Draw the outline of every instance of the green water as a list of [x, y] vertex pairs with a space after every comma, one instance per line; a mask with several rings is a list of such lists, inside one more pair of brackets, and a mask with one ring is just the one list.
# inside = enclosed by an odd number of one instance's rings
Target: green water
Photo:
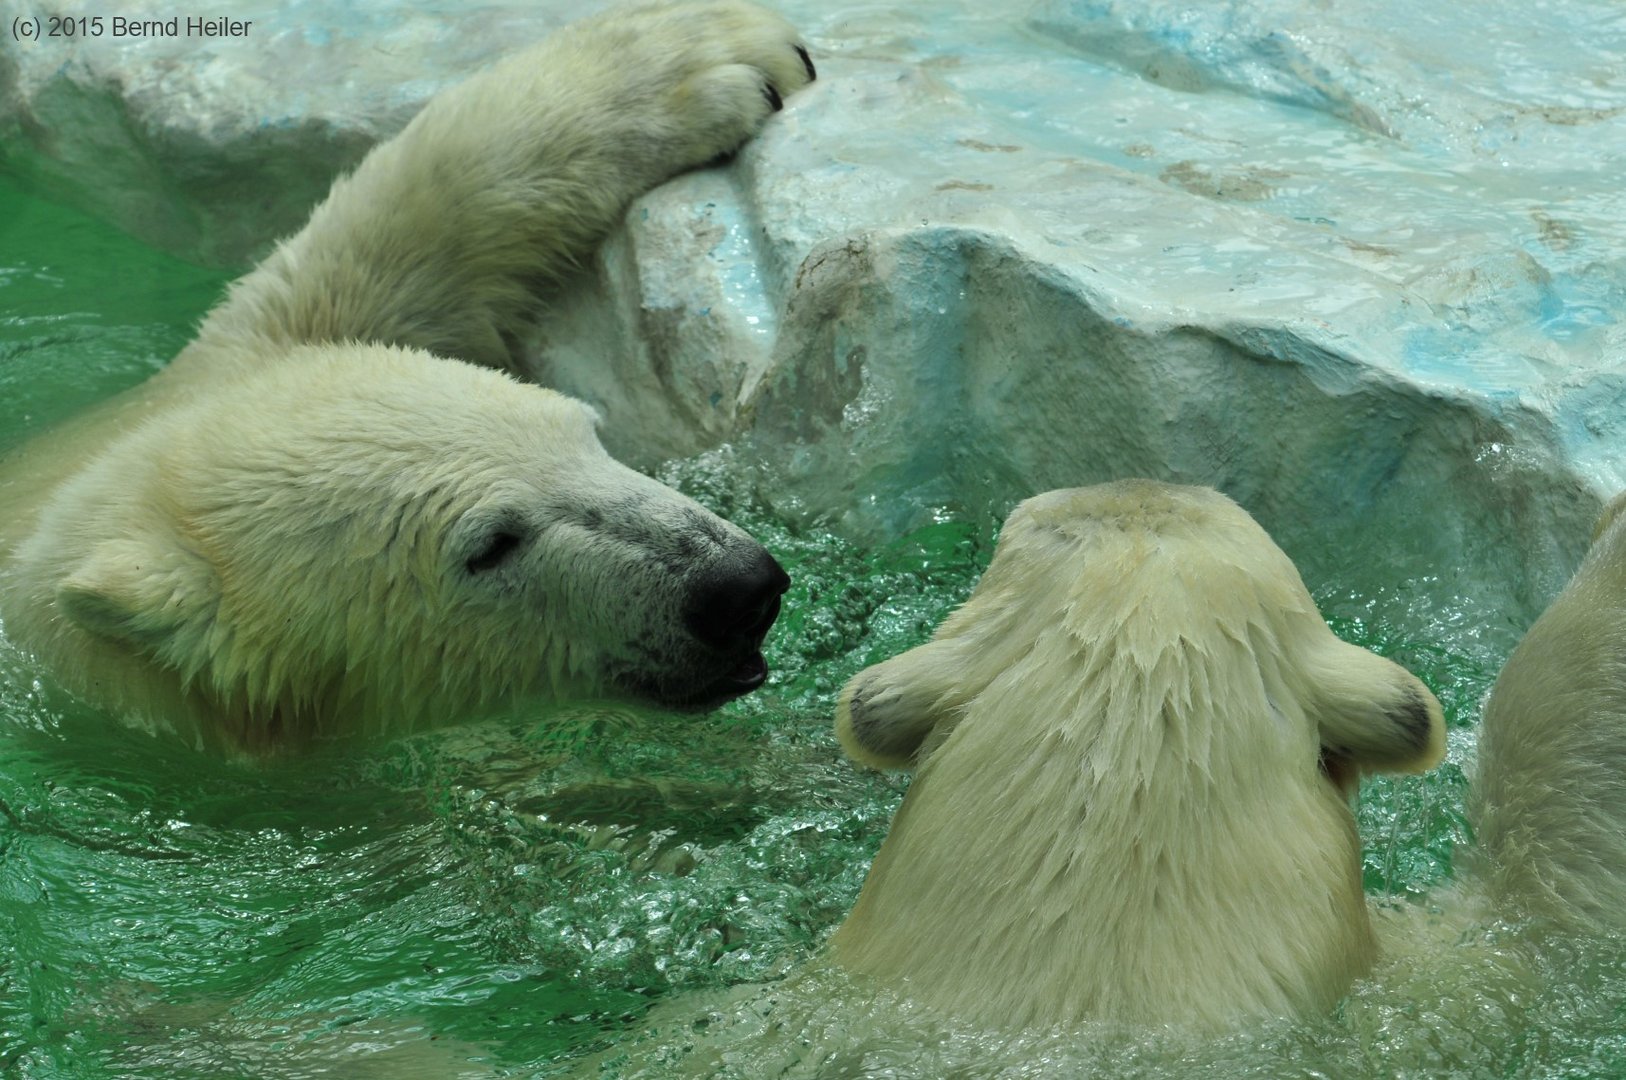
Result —
[[46, 426], [153, 374], [188, 342], [195, 324], [230, 279], [219, 272], [203, 270], [153, 251], [95, 220], [28, 197], [0, 176], [0, 451]]
[[[991, 551], [990, 530], [958, 514], [873, 551], [765, 516], [727, 453], [671, 466], [662, 477], [753, 530], [796, 579], [768, 651], [774, 674], [765, 690], [704, 718], [604, 705], [559, 706], [385, 744], [258, 766], [220, 761], [124, 727], [67, 699], [22, 655], [0, 639], [0, 1073], [29, 1078], [555, 1076], [578, 1056], [645, 1033], [655, 1002], [770, 979], [811, 955], [851, 904], [907, 781], [849, 768], [829, 731], [834, 693], [852, 672], [919, 642], [968, 591]], [[1360, 991], [1328, 1022], [1221, 1042], [1196, 1054], [1154, 1046], [983, 1043], [959, 1053], [897, 1040], [883, 1051], [825, 1061], [824, 1076], [1163, 1076], [1618, 1075], [1626, 984], [1616, 965], [1587, 956], [1542, 981], [1544, 997], [1501, 1008], [1510, 991], [1470, 997], [1469, 1020], [1437, 1012], [1443, 984], [1405, 970]], [[104, 227], [0, 185], [0, 447], [149, 374], [181, 347], [225, 280], [146, 250]], [[1428, 778], [1369, 782], [1360, 809], [1369, 893], [1402, 904], [1445, 883], [1462, 836], [1463, 769], [1476, 710], [1501, 654], [1406, 592], [1364, 593], [1347, 582], [1312, 583], [1340, 633], [1410, 665], [1441, 695], [1453, 727], [1451, 762]], [[1533, 1069], [1547, 1060], [1581, 1062], [1572, 1072]], [[810, 1045], [819, 1026], [803, 1012], [801, 1038]], [[738, 1076], [763, 1075], [746, 1049]], [[626, 1075], [664, 1075], [629, 1062]]]

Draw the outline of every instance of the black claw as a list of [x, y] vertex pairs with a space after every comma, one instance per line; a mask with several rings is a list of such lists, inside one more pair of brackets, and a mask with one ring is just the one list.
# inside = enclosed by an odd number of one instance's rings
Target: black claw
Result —
[[817, 74], [814, 64], [805, 48], [799, 44], [793, 47], [802, 61], [810, 81], [816, 80]]
[[770, 83], [765, 83], [763, 87], [763, 91], [772, 107], [775, 112], [782, 110], [783, 106], [783, 101], [781, 96], [775, 87]]
[[702, 167], [706, 168], [723, 167], [730, 165], [736, 160], [738, 153], [738, 148], [720, 153], [705, 163]]

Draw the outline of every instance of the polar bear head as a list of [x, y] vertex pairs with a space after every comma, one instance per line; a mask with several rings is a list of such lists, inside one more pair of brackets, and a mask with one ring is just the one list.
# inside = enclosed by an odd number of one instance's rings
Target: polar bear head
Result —
[[1009, 517], [991, 564], [970, 599], [922, 646], [855, 675], [839, 699], [837, 727], [842, 744], [859, 762], [919, 769], [851, 916], [833, 940], [834, 956], [849, 967], [909, 982], [910, 991], [967, 1018], [1001, 1027], [1106, 1020], [1222, 1028], [1240, 1019], [1328, 1008], [1372, 961], [1373, 945], [1361, 887], [1359, 843], [1343, 786], [1361, 769], [1422, 770], [1442, 757], [1445, 731], [1438, 702], [1419, 680], [1390, 661], [1338, 640], [1326, 626], [1290, 560], [1241, 508], [1212, 490], [1133, 481], [1039, 495]]
[[[1425, 771], [1443, 755], [1443, 727], [1437, 702], [1420, 681], [1393, 663], [1337, 639], [1324, 623], [1291, 561], [1245, 511], [1216, 491], [1127, 480], [1092, 488], [1053, 491], [1020, 504], [1006, 522], [994, 559], [971, 598], [942, 625], [930, 643], [868, 669], [849, 682], [841, 698], [836, 732], [850, 757], [878, 768], [904, 768], [923, 761], [965, 715], [966, 706], [997, 680], [1053, 656], [1062, 663], [1035, 673], [1075, 681], [1084, 673], [1075, 662], [1087, 643], [1113, 647], [1124, 661], [1149, 666], [1171, 651], [1204, 648], [1204, 637], [1248, 647], [1254, 664], [1271, 670], [1273, 701], [1298, 704], [1296, 719], [1321, 749], [1323, 766], [1346, 778], [1348, 766], [1405, 771]], [[1260, 723], [1258, 732], [1238, 731], [1243, 738], [1269, 735], [1275, 725]], [[1178, 673], [1169, 666], [1160, 676], [1165, 683]], [[1249, 716], [1212, 716], [1247, 723]]]
[[[225, 380], [125, 437], [63, 490], [18, 553], [37, 602], [53, 612], [58, 646], [124, 670], [123, 682], [167, 675], [245, 742], [275, 742], [325, 730], [401, 729], [527, 696], [623, 693], [674, 706], [708, 706], [753, 689], [766, 677], [760, 646], [789, 580], [768, 553], [742, 531], [677, 493], [615, 462], [600, 447], [591, 409], [567, 397], [468, 365], [391, 347], [349, 346], [302, 348], [247, 381]], [[144, 690], [126, 685], [92, 697], [140, 700]]]

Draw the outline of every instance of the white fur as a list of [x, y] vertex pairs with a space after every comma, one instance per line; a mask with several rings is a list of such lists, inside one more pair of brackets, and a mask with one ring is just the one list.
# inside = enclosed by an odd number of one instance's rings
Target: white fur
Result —
[[[234, 286], [181, 356], [155, 379], [12, 455], [0, 471], [0, 611], [8, 636], [33, 651], [69, 686], [99, 705], [195, 731], [202, 740], [264, 749], [322, 733], [407, 728], [521, 696], [653, 687], [656, 697], [683, 698], [715, 663], [683, 628], [682, 599], [695, 582], [761, 552], [740, 530], [604, 455], [585, 406], [463, 361], [499, 367], [546, 290], [576, 266], [642, 190], [740, 145], [775, 109], [768, 86], [786, 96], [812, 77], [783, 19], [736, 0], [620, 8], [570, 27], [435, 98], [399, 136], [376, 148], [314, 213], [309, 224]], [[483, 545], [510, 527], [523, 541], [496, 571], [468, 572]]]
[[1362, 768], [1422, 771], [1444, 753], [1440, 706], [1419, 680], [1392, 663], [1337, 639], [1322, 620], [1291, 562], [1244, 511], [1216, 492], [1132, 481], [1038, 496], [1016, 508], [978, 589], [926, 645], [861, 672], [844, 689], [837, 718], [840, 740], [854, 757], [875, 765], [920, 767], [852, 912], [831, 941], [830, 958], [850, 970], [873, 975], [947, 1015], [989, 1029], [1019, 1030], [1104, 1020], [1216, 1030], [1250, 1019], [1319, 1013], [1331, 1007], [1374, 962], [1376, 945], [1362, 890], [1359, 843], [1342, 782]]
[[1489, 856], [1488, 876], [1493, 900], [1569, 928], [1585, 931], [1626, 930], [1626, 514], [1626, 494], [1609, 504], [1596, 527], [1592, 546], [1571, 582], [1528, 632], [1508, 660], [1487, 701], [1480, 730], [1479, 757], [1469, 808], [1478, 839]]
[[1283, 1075], [1304, 1071], [1305, 1051], [1330, 1072], [1444, 1075], [1530, 1062], [1531, 1039], [1556, 1014], [1610, 1031], [1608, 1000], [1575, 1005], [1577, 988], [1606, 986], [1619, 961], [1626, 816], [1620, 736], [1626, 495], [1605, 512], [1591, 555], [1504, 670], [1488, 707], [1473, 809], [1492, 862], [1487, 876], [1472, 871], [1420, 902], [1367, 905], [1361, 886], [1361, 852], [1346, 795], [1363, 769], [1423, 770], [1440, 760], [1444, 735], [1439, 704], [1410, 673], [1332, 636], [1288, 559], [1242, 509], [1213, 491], [1134, 481], [1044, 495], [1018, 506], [975, 593], [925, 645], [859, 672], [840, 695], [836, 732], [853, 758], [882, 767], [919, 767], [854, 908], [823, 954], [775, 984], [676, 998], [657, 1007], [639, 1033], [575, 1074], [633, 1077], [800, 1075], [1018, 1076]]
[[674, 175], [731, 151], [762, 126], [773, 110], [766, 87], [787, 95], [808, 82], [794, 28], [774, 14], [739, 0], [634, 5], [581, 21], [434, 98], [397, 137], [376, 148], [350, 177], [339, 180], [306, 227], [233, 287], [230, 298], [206, 320], [194, 349], [261, 339], [274, 343], [353, 340], [394, 343], [494, 367], [509, 363], [509, 342], [525, 329], [542, 289], [568, 275], [621, 216], [632, 198]]

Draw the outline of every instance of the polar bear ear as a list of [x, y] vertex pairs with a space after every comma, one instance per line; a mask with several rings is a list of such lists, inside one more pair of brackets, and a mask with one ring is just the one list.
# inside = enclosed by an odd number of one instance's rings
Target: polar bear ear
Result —
[[170, 642], [207, 600], [208, 571], [201, 559], [179, 547], [147, 538], [130, 537], [102, 542], [56, 587], [57, 608], [74, 624], [97, 637], [154, 652]]
[[964, 691], [963, 639], [953, 638], [932, 641], [860, 672], [845, 685], [837, 703], [836, 734], [848, 756], [861, 763], [883, 769], [908, 768], [919, 764], [947, 735], [957, 721], [967, 697]]
[[1445, 752], [1445, 727], [1440, 703], [1420, 680], [1400, 666], [1371, 652], [1335, 639], [1317, 651], [1308, 666], [1312, 697], [1303, 704], [1319, 726], [1319, 736], [1324, 750], [1365, 770], [1421, 773], [1439, 763]]

